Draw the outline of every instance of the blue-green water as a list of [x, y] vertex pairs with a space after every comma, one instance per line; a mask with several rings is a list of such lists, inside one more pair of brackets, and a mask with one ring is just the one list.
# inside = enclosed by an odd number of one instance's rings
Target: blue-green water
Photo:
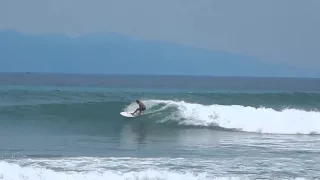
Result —
[[[320, 131], [320, 84], [318, 79], [243, 78], [177, 77], [139, 76], [110, 76], [27, 74], [0, 74], [0, 150], [1, 154], [0, 167], [0, 179], [80, 179], [98, 180], [103, 179], [229, 179], [316, 179], [320, 177], [320, 139], [318, 135]], [[133, 101], [140, 98], [147, 106], [147, 110], [142, 117], [130, 118], [122, 117], [119, 113], [123, 111], [133, 111], [137, 106]]]

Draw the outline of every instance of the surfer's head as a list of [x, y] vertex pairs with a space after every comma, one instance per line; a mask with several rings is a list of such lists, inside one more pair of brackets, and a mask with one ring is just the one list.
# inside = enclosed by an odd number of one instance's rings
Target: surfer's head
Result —
[[139, 100], [136, 100], [136, 103], [139, 103]]

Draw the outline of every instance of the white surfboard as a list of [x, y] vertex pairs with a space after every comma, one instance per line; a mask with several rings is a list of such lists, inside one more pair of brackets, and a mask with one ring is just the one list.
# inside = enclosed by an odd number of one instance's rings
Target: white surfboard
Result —
[[120, 113], [122, 116], [129, 117], [135, 117], [139, 115], [132, 115], [131, 113], [127, 112], [122, 112]]

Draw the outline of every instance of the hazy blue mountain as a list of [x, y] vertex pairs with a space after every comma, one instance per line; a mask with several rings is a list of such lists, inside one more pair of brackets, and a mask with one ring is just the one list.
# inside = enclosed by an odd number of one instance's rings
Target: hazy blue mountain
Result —
[[320, 73], [315, 70], [311, 71], [307, 70], [294, 68], [287, 66], [258, 61], [254, 58], [230, 53], [214, 51], [154, 41], [141, 41], [113, 34], [101, 35], [89, 35], [77, 38], [56, 34], [25, 35], [12, 31], [0, 31], [0, 71], [5, 72], [60, 72], [83, 73], [106, 73], [147, 74], [184, 74], [236, 76], [316, 76], [320, 77]]

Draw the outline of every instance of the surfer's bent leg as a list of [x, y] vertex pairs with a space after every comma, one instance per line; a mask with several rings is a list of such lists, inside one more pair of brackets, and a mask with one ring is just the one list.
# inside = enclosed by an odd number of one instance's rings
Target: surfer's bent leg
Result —
[[140, 107], [137, 109], [139, 112], [140, 115], [145, 109], [146, 108]]
[[140, 114], [147, 109], [144, 107], [140, 107], [139, 110]]
[[146, 111], [146, 108], [141, 107], [137, 108], [134, 112], [134, 113], [131, 114], [135, 114], [138, 110], [140, 115], [145, 109]]

